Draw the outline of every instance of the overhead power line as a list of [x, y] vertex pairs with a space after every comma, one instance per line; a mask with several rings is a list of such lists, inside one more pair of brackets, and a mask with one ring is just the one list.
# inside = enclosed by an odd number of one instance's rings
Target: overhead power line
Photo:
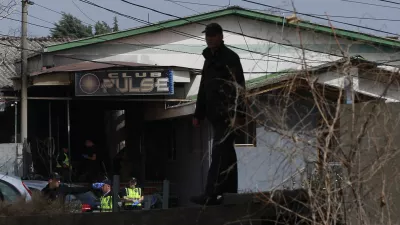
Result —
[[297, 14], [311, 17], [323, 20], [334, 22], [345, 25], [352, 26], [359, 28], [365, 29], [388, 34], [397, 36], [399, 34], [395, 33], [389, 32], [376, 29], [350, 23], [333, 20], [326, 18], [315, 16], [309, 14], [303, 13], [301, 13], [297, 11], [289, 10], [273, 6], [261, 3], [248, 0], [242, 0], [242, 1], [258, 5], [272, 8], [280, 10], [294, 13], [295, 12]]
[[[80, 58], [69, 56], [56, 54], [56, 56], [64, 58], [72, 59], [80, 61], [92, 62], [119, 66], [125, 66], [122, 64], [106, 62], [102, 62], [93, 60], [91, 60]], [[12, 47], [18, 49], [24, 49], [31, 52], [41, 54], [44, 52], [38, 50], [25, 48], [22, 48], [19, 46], [14, 45], [10, 44], [0, 43], [0, 45]], [[15, 38], [19, 38], [19, 37], [2, 34], [0, 34], [0, 36], [7, 37]], [[200, 55], [202, 54], [184, 52], [184, 51], [179, 52], [181, 53], [190, 54]], [[251, 72], [245, 71], [245, 73], [266, 73], [265, 71], [261, 72], [255, 72], [249, 71]], [[285, 59], [280, 59], [283, 61], [285, 61]], [[166, 49], [160, 49], [163, 50], [168, 50]], [[320, 62], [324, 62], [324, 61], [318, 61]], [[247, 59], [250, 60], [254, 60], [252, 59]], [[274, 61], [272, 60], [267, 60], [270, 61]], [[329, 62], [330, 61], [326, 61], [325, 62]], [[267, 73], [271, 73], [273, 72], [269, 72]]]
[[377, 0], [379, 1], [388, 3], [400, 5], [400, 3], [398, 2], [391, 1], [387, 0]]
[[[143, 47], [160, 50], [178, 53], [191, 54], [198, 55], [202, 55], [198, 53], [184, 52], [186, 51], [168, 49], [157, 47], [151, 46], [143, 43], [137, 40], [140, 44], [129, 43], [118, 41], [116, 43], [124, 44], [139, 47]], [[285, 56], [269, 54], [267, 56], [272, 58], [276, 57], [277, 60], [265, 59], [255, 59], [255, 60], [260, 61], [265, 61], [274, 62], [278, 60], [279, 62], [279, 60], [283, 62], [287, 61], [288, 62], [292, 62], [287, 60], [288, 58], [291, 59], [299, 59], [294, 57], [289, 56]], [[329, 62], [329, 61], [313, 59], [307, 59], [308, 61], [313, 62]], [[96, 36], [97, 39], [108, 41], [108, 40], [103, 38], [100, 36]], [[247, 60], [254, 60], [250, 58], [240, 57], [240, 59]], [[87, 40], [76, 40], [76, 42], [84, 43]], [[58, 12], [52, 9], [51, 10], [51, 11], [55, 12], [59, 13]]]
[[218, 5], [210, 4], [198, 3], [194, 2], [180, 1], [169, 0], [165, 0], [165, 1], [172, 2], [181, 3], [195, 5], [207, 6], [214, 7], [227, 7], [227, 5]]
[[[123, 14], [114, 10], [111, 10], [96, 4], [87, 0], [79, 0], [82, 2], [101, 8], [121, 16], [126, 17], [132, 19], [136, 20], [135, 21], [143, 23], [147, 25], [156, 25], [158, 24], [153, 24], [147, 21], [143, 20]], [[228, 30], [225, 30], [225, 31], [240, 35], [247, 37], [265, 41], [267, 41], [271, 42], [271, 40], [269, 40], [262, 38], [252, 36]], [[165, 15], [172, 16], [179, 19], [185, 19], [185, 18], [178, 17], [170, 14], [166, 13], [147, 7], [136, 4], [135, 5], [139, 7], [144, 7], [150, 10], [152, 10]], [[194, 38], [199, 40], [203, 40], [204, 39], [200, 39], [196, 36], [187, 33], [181, 32], [178, 34], [188, 37]], [[298, 48], [298, 47], [287, 44], [282, 43], [278, 43], [280, 44], [293, 47]], [[261, 55], [274, 57], [270, 54], [261, 53]], [[56, 13], [63, 14], [52, 9], [45, 8]], [[241, 50], [248, 51], [250, 50], [236, 47], [232, 47]], [[252, 53], [260, 54], [260, 52], [254, 51], [250, 51]], [[293, 58], [294, 57], [282, 56], [281, 57], [289, 58]], [[199, 23], [197, 24], [201, 24], [205, 26], [205, 24]], [[189, 22], [193, 22], [191, 21], [186, 19]], [[317, 61], [319, 60], [315, 60], [313, 61]], [[97, 37], [100, 39], [102, 38]], [[124, 1], [127, 2], [129, 1]], [[334, 54], [329, 54], [332, 55]]]
[[[124, 17], [138, 21], [147, 25], [153, 25], [158, 26], [161, 28], [166, 28], [161, 25], [148, 22], [128, 15], [100, 6], [94, 3], [87, 0], [79, 0], [79, 1], [104, 9], [104, 10], [112, 12]], [[168, 31], [179, 35], [194, 39], [201, 40], [199, 41], [204, 41], [204, 39], [194, 35], [171, 28], [168, 28]], [[267, 53], [260, 52], [242, 48], [234, 46], [226, 45], [229, 46], [229, 47], [248, 52], [277, 59], [281, 59], [278, 57], [280, 56], [276, 57]], [[270, 41], [270, 40], [258, 38], [253, 36], [246, 35], [241, 33], [227, 30], [225, 30], [225, 31], [233, 33], [240, 35], [244, 35], [244, 36], [261, 40]], [[187, 19], [168, 14], [168, 15], [179, 19], [183, 19], [188, 21], [189, 22], [200, 24], [206, 26], [206, 24], [191, 21]], [[286, 60], [284, 61], [296, 64], [302, 64], [299, 62], [287, 60]], [[152, 10], [159, 13], [164, 13], [157, 10], [153, 9]], [[147, 7], [143, 6], [141, 7], [143, 8], [152, 9]], [[123, 1], [127, 3], [129, 2], [125, 1]]]
[[78, 10], [87, 18], [93, 22], [96, 23], [96, 21], [91, 18], [84, 12], [83, 13], [83, 9], [82, 11], [79, 6], [76, 4], [74, 0], [71, 0], [71, 1]]
[[[102, 64], [118, 66], [125, 66], [127, 65], [115, 63], [109, 62], [98, 61], [87, 59], [63, 55], [55, 55], [58, 57], [72, 59], [80, 61], [97, 63]], [[21, 48], [20, 46], [16, 46], [16, 45], [1, 43], [0, 41], [0, 45], [11, 47], [22, 50], [30, 51], [31, 52], [40, 54], [44, 52], [41, 51], [27, 48]], [[245, 71], [244, 73], [251, 73], [258, 74], [263, 73], [261, 74], [268, 73], [283, 73], [280, 71], [271, 71], [253, 72], [249, 72]], [[0, 36], [18, 38], [18, 37], [0, 34]], [[199, 69], [194, 69], [197, 70], [201, 70]]]
[[64, 15], [64, 13], [59, 12], [49, 8], [45, 6], [43, 6], [35, 2], [34, 6], [35, 5], [45, 9], [53, 12], [61, 15]]
[[[147, 21], [141, 20], [141, 19], [126, 15], [121, 13], [114, 10], [111, 10], [104, 7], [98, 5], [87, 0], [79, 0], [82, 2], [98, 7], [116, 14], [125, 17], [139, 21], [147, 25], [157, 25], [161, 27], [163, 27], [158, 24], [153, 24]], [[245, 49], [234, 46], [230, 46], [230, 47], [249, 52], [273, 58], [284, 61], [293, 63], [300, 64], [299, 62], [294, 62], [283, 58], [290, 58], [299, 59], [297, 58], [286, 56], [282, 56], [278, 55], [277, 57], [272, 56], [274, 55], [248, 50], [250, 49]], [[177, 18], [181, 19], [185, 19], [180, 17], [179, 17], [153, 9], [152, 9], [148, 7], [135, 4], [136, 6], [149, 9], [157, 12], [163, 14]], [[177, 34], [196, 39], [201, 40], [203, 41], [204, 39], [194, 35], [182, 32], [178, 32]], [[227, 30], [225, 30], [225, 31], [233, 33], [260, 40], [271, 41], [266, 39], [250, 36], [245, 34]], [[175, 52], [188, 53], [186, 52], [185, 52], [173, 50], [165, 49], [149, 46], [147, 47], [151, 48], [158, 49]], [[287, 44], [281, 44], [284, 45], [293, 47], [297, 48], [299, 47], [289, 45]], [[256, 60], [263, 61], [274, 61], [272, 60], [268, 60], [258, 59]], [[312, 60], [312, 59], [309, 61], [314, 61], [323, 62], [325, 61], [319, 60]], [[47, 9], [58, 13], [57, 11], [50, 9], [46, 7]], [[201, 24], [205, 26], [206, 24], [199, 23], [197, 24]], [[169, 29], [170, 32], [171, 30], [175, 33], [173, 29]], [[98, 36], [98, 37], [95, 38], [103, 39], [102, 38]], [[188, 22], [193, 22], [191, 21], [186, 19]], [[122, 43], [125, 44], [129, 44], [127, 43]], [[127, 2], [129, 1], [125, 1], [123, 2]], [[328, 54], [330, 53], [326, 53], [324, 54]], [[246, 60], [250, 60], [252, 59], [248, 59]], [[143, 46], [143, 43], [142, 45], [139, 46]], [[329, 54], [332, 55], [334, 54]]]
[[[34, 6], [35, 5], [36, 5], [44, 9], [51, 11], [60, 15], [64, 15], [66, 13], [60, 12], [55, 10], [39, 4], [35, 2]], [[83, 21], [81, 22], [88, 25], [92, 25], [88, 23]]]
[[[140, 5], [126, 0], [119, 0], [121, 1], [129, 4], [134, 6], [150, 10], [154, 12], [166, 15], [172, 17], [185, 20], [189, 22], [200, 24], [206, 26], [206, 24], [198, 22], [194, 22], [189, 20], [188, 19], [173, 15], [172, 14], [163, 12], [149, 7]], [[258, 52], [249, 50], [228, 45], [229, 47], [238, 49], [250, 52], [251, 53], [261, 54]], [[339, 21], [330, 20], [325, 18], [322, 18], [314, 16], [313, 17], [321, 19], [325, 19], [325, 20], [337, 22], [349, 25], [348, 23], [344, 23]], [[237, 34], [245, 36], [245, 34], [232, 31], [223, 29], [226, 31]], [[280, 8], [267, 5], [263, 4], [259, 4], [268, 7], [274, 8], [276, 9], [285, 10]], [[350, 24], [351, 25], [365, 28], [367, 27], [357, 26], [359, 25]], [[247, 2], [256, 3], [251, 1], [246, 0], [242, 0]], [[294, 11], [288, 10], [285, 11], [289, 11], [292, 12]], [[390, 33], [388, 34], [392, 34], [394, 33]], [[306, 15], [308, 14], [303, 14]], [[398, 34], [393, 34], [396, 35]]]
[[[125, 0], [119, 0], [121, 1], [129, 4], [135, 6], [146, 9], [162, 14], [172, 17], [182, 19], [186, 19], [181, 17], [180, 17], [167, 13], [148, 7], [144, 6]], [[394, 35], [399, 35], [394, 33], [383, 31], [376, 29], [349, 23], [339, 21], [331, 20], [330, 21], [343, 24], [360, 28], [367, 29], [375, 31], [389, 34]], [[293, 10], [289, 10], [264, 4], [252, 1], [246, 0], [241, 0], [243, 1], [259, 5], [267, 7], [285, 11], [290, 12], [294, 12]], [[315, 18], [329, 21], [329, 19], [308, 14], [296, 12], [298, 14], [307, 16]], [[201, 23], [197, 23], [203, 25], [205, 25]], [[226, 30], [226, 31], [231, 32], [231, 31]]]
[[400, 9], [400, 7], [389, 6], [376, 4], [372, 3], [360, 2], [361, 1], [349, 0], [340, 0], [344, 2], [349, 2], [359, 4], [373, 6], [381, 7], [386, 8], [396, 9]]
[[[27, 22], [23, 22], [25, 23], [33, 26], [42, 27], [40, 28], [55, 29], [47, 26], [46, 26], [33, 23]], [[6, 19], [19, 22], [23, 23], [22, 22], [22, 21], [18, 19], [15, 19], [7, 17], [3, 17], [1, 18]]]
[[184, 8], [200, 14], [200, 12], [189, 7], [183, 5], [174, 1], [166, 0], [164, 1], [166, 1], [177, 5]]
[[[109, 65], [118, 66], [127, 66], [125, 65], [116, 63], [108, 62], [102, 62], [93, 60], [85, 59], [74, 57], [62, 55], [56, 55], [56, 56], [64, 58], [72, 59], [80, 61], [96, 63]], [[40, 51], [34, 50], [27, 48], [22, 48], [18, 46], [12, 45], [10, 44], [0, 43], [0, 45], [12, 47], [22, 50], [24, 50], [37, 53], [43, 53]], [[268, 75], [275, 74], [282, 74], [282, 71], [265, 71], [261, 72], [243, 72], [246, 73], [255, 73]], [[383, 63], [372, 62], [372, 63], [376, 63], [377, 66], [382, 65], [387, 65]], [[374, 81], [376, 81], [376, 79], [370, 78], [365, 78], [363, 79]], [[400, 61], [400, 60], [391, 60], [386, 62], [391, 62]], [[7, 36], [9, 35], [4, 35], [0, 34], [0, 36]], [[200, 71], [199, 69], [195, 69], [195, 71]], [[299, 70], [297, 71], [293, 71], [296, 72], [302, 72]]]
[[[360, 17], [354, 16], [336, 15], [329, 15], [329, 17], [334, 18], [354, 19], [364, 20], [383, 21], [387, 21], [396, 22], [400, 21], [400, 19], [381, 18], [371, 17]], [[221, 5], [214, 5], [206, 4], [191, 2], [182, 1], [168, 0], [163, 0], [165, 1], [173, 3], [178, 3], [196, 5], [203, 5], [215, 7], [228, 7], [228, 5], [223, 6]], [[307, 13], [308, 15], [319, 16], [325, 17], [327, 15], [321, 14]], [[261, 11], [265, 12], [266, 10], [257, 9], [249, 8], [245, 7], [245, 9], [253, 10], [257, 11]], [[194, 11], [193, 9], [184, 7], [188, 9]], [[179, 6], [185, 7], [180, 4], [179, 4]]]
[[[118, 66], [127, 66], [123, 64], [114, 63], [110, 62], [104, 62], [86, 59], [85, 59], [74, 57], [63, 55], [56, 55], [56, 56], [64, 58], [72, 59], [80, 61], [96, 63], [103, 64]], [[22, 50], [24, 50], [40, 54], [44, 52], [41, 51], [27, 48], [23, 48], [15, 45], [2, 43], [0, 41], [0, 45], [11, 47]], [[379, 62], [373, 61], [371, 61], [371, 63], [375, 63], [377, 67], [378, 66], [382, 65], [391, 66], [386, 63], [395, 62], [400, 62], [400, 58], [399, 60], [391, 60]], [[246, 73], [256, 73], [261, 74], [259, 73], [268, 74], [280, 74], [283, 72], [281, 71], [265, 71], [261, 72], [243, 72]], [[0, 36], [11, 37], [18, 38], [18, 37], [1, 34], [0, 35]], [[371, 78], [364, 78], [368, 80], [376, 81], [375, 79]], [[198, 71], [200, 70], [198, 69], [194, 69]]]
[[[37, 17], [33, 15], [29, 14], [28, 17], [31, 17], [44, 22], [54, 25], [56, 23], [52, 22], [51, 22], [47, 20]], [[17, 13], [23, 13], [21, 11], [15, 10]]]

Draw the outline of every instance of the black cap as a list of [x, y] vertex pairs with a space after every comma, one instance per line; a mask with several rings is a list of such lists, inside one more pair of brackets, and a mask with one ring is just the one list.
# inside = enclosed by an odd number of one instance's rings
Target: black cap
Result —
[[211, 34], [222, 34], [223, 32], [223, 30], [221, 26], [217, 23], [211, 23], [207, 25], [205, 29], [202, 33]]
[[51, 173], [49, 177], [49, 181], [50, 179], [55, 180], [60, 180], [61, 178], [61, 177], [58, 173], [54, 172], [55, 173]]
[[110, 180], [105, 180], [101, 183], [107, 184], [111, 186], [112, 186], [112, 181]]
[[130, 182], [137, 182], [137, 179], [133, 177], [130, 179]]

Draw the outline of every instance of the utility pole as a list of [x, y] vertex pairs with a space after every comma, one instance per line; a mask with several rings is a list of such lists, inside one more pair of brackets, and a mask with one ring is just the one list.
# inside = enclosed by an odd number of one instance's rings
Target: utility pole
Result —
[[26, 151], [28, 146], [27, 140], [28, 136], [28, 103], [27, 98], [28, 80], [27, 75], [28, 77], [28, 54], [27, 49], [28, 45], [27, 40], [27, 24], [28, 6], [34, 3], [28, 0], [22, 0], [22, 13], [21, 36], [21, 108], [21, 141], [23, 144], [23, 166], [24, 176], [26, 176], [28, 172], [29, 165], [28, 164]]
[[21, 141], [24, 143], [27, 138], [27, 94], [28, 84], [27, 73], [28, 66], [27, 64], [28, 58], [27, 45], [28, 47], [27, 38], [27, 21], [28, 7], [29, 1], [27, 0], [22, 0], [22, 16], [21, 43]]

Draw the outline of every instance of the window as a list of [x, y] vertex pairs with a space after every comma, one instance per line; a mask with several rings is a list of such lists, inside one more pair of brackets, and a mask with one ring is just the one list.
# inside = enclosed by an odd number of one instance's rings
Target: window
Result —
[[237, 137], [235, 145], [239, 147], [242, 146], [247, 146], [256, 147], [256, 129], [257, 125], [255, 120], [252, 118], [247, 116], [245, 125], [238, 131], [238, 137]]
[[3, 181], [0, 181], [0, 190], [4, 197], [4, 200], [7, 201], [12, 202], [16, 202], [21, 195], [17, 189], [7, 182]]

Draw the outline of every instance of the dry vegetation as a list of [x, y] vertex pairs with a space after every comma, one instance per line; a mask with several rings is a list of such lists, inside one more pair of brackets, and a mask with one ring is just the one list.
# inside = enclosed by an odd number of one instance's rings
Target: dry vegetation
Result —
[[0, 19], [3, 19], [9, 16], [14, 12], [15, 12], [16, 8], [18, 5], [18, 1], [12, 0], [0, 0]]
[[[274, 190], [291, 189], [304, 189], [308, 194], [310, 200], [302, 205], [309, 210], [299, 214], [297, 209], [288, 207], [287, 203], [278, 202], [269, 195], [261, 193], [255, 194], [259, 200], [279, 210], [279, 214], [289, 217], [296, 214], [297, 218], [289, 222], [284, 218], [277, 220], [265, 219], [266, 224], [313, 224], [317, 225], [346, 224], [368, 225], [377, 224], [400, 224], [399, 208], [400, 200], [398, 164], [400, 149], [400, 126], [400, 103], [390, 101], [390, 96], [398, 95], [399, 85], [399, 69], [390, 70], [378, 68], [382, 63], [375, 64], [362, 60], [354, 60], [347, 51], [351, 48], [343, 49], [333, 27], [330, 23], [338, 46], [337, 52], [342, 52], [343, 60], [329, 66], [325, 72], [329, 72], [339, 87], [319, 83], [319, 73], [307, 64], [308, 58], [305, 50], [299, 50], [299, 59], [302, 63], [302, 71], [257, 90], [246, 94], [251, 97], [247, 100], [249, 118], [264, 132], [257, 131], [257, 147], [269, 152], [274, 159], [264, 161], [275, 165], [265, 172], [269, 183], [279, 183]], [[297, 28], [300, 46], [303, 46], [302, 33]], [[374, 97], [365, 92], [375, 93]], [[363, 89], [361, 93], [353, 89]], [[359, 70], [354, 73], [355, 66]], [[286, 75], [278, 75], [282, 78]]]
[[[259, 95], [251, 97], [248, 102], [249, 113], [260, 129], [264, 128], [264, 133], [257, 137], [257, 147], [270, 151], [273, 156], [279, 155], [278, 160], [273, 162], [275, 171], [266, 171], [269, 182], [280, 181], [276, 189], [290, 188], [288, 189], [302, 188], [307, 191], [311, 201], [304, 206], [311, 210], [309, 214], [298, 215], [298, 223], [315, 224], [390, 224], [400, 224], [398, 209], [400, 205], [400, 199], [397, 184], [399, 183], [398, 168], [400, 137], [399, 127], [400, 113], [400, 104], [385, 102], [388, 92], [398, 91], [398, 71], [390, 71], [379, 69], [361, 60], [354, 60], [344, 55], [345, 60], [329, 67], [328, 71], [343, 76], [339, 88], [318, 83], [318, 73], [312, 73], [305, 63], [303, 71], [284, 80], [264, 88], [271, 90]], [[354, 91], [346, 90], [343, 77], [350, 78], [355, 86], [362, 86], [361, 79], [372, 81], [372, 86], [364, 86], [364, 92], [376, 87], [381, 87], [380, 93], [373, 97]], [[273, 204], [282, 211], [293, 214], [293, 209], [274, 201], [270, 197], [258, 195], [267, 204]], [[352, 67], [359, 67], [357, 76], [350, 72]], [[292, 178], [281, 181], [291, 175], [282, 171], [291, 171]], [[345, 101], [349, 96], [354, 100], [349, 103]], [[271, 140], [272, 136], [279, 137]]]
[[18, 216], [39, 215], [47, 215], [65, 213], [69, 213], [80, 212], [80, 205], [76, 204], [66, 204], [63, 202], [58, 201], [50, 202], [46, 199], [42, 197], [41, 193], [34, 192], [32, 197], [32, 201], [26, 203], [24, 199], [20, 199], [16, 202], [12, 203], [8, 202], [4, 202], [0, 203], [0, 216]]

